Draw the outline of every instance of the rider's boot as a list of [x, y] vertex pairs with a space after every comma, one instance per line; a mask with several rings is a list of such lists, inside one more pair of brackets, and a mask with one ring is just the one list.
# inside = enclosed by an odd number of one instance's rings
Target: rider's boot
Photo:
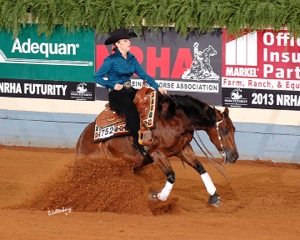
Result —
[[145, 150], [143, 145], [141, 145], [138, 141], [138, 136], [134, 136], [133, 139], [134, 146], [144, 157], [144, 159], [141, 167], [144, 166], [149, 165], [147, 164], [153, 163], [153, 160], [146, 150]]
[[133, 138], [133, 144], [136, 149], [144, 156], [144, 159], [142, 164], [141, 167], [151, 163], [153, 162], [153, 160], [146, 150], [145, 151], [144, 146], [139, 143], [139, 136], [140, 124], [140, 120], [137, 112], [137, 117], [133, 117], [136, 115], [133, 113], [131, 114], [130, 115], [130, 119], [127, 118], [126, 121], [128, 125], [128, 129], [130, 129], [130, 132]]

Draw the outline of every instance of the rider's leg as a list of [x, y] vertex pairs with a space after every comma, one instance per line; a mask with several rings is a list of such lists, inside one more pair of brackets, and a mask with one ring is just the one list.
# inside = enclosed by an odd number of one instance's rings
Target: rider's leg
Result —
[[148, 163], [154, 162], [153, 161], [149, 154], [145, 151], [144, 147], [140, 144], [139, 145], [138, 138], [139, 140], [138, 132], [140, 128], [140, 120], [138, 111], [135, 105], [132, 100], [133, 100], [132, 96], [131, 96], [124, 90], [120, 90], [122, 91], [111, 91], [109, 94], [109, 99], [110, 105], [112, 109], [119, 113], [124, 113], [126, 117], [126, 123], [128, 128], [130, 132], [133, 137], [133, 141], [134, 145], [138, 150], [145, 158], [145, 161]]

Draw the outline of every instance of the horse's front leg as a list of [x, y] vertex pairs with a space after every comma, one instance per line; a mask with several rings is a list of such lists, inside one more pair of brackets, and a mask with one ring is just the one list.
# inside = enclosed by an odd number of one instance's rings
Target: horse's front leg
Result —
[[154, 162], [159, 166], [164, 173], [166, 175], [167, 179], [166, 183], [164, 187], [160, 192], [153, 196], [155, 198], [157, 198], [162, 201], [166, 201], [169, 196], [172, 189], [173, 185], [175, 181], [175, 174], [174, 170], [173, 170], [169, 160], [165, 154], [159, 150], [157, 150], [151, 153], [151, 157], [152, 157]]
[[209, 175], [206, 171], [203, 165], [199, 161], [192, 148], [190, 144], [189, 144], [182, 150], [180, 154], [177, 155], [181, 160], [185, 162], [192, 167], [199, 173], [209, 195], [210, 195], [209, 202], [211, 204], [217, 207], [220, 205], [220, 200], [219, 196], [216, 191], [216, 188]]

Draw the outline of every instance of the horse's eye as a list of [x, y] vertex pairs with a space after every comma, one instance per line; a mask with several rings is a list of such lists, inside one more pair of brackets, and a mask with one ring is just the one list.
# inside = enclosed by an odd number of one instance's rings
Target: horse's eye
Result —
[[229, 131], [228, 130], [227, 128], [220, 128], [220, 131], [222, 135], [227, 135]]

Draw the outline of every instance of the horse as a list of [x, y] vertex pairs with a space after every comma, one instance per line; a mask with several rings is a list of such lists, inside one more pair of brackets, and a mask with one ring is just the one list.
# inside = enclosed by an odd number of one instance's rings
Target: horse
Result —
[[[148, 153], [167, 178], [165, 185], [161, 191], [157, 193], [150, 193], [151, 197], [162, 201], [166, 201], [170, 194], [175, 181], [175, 174], [170, 162], [170, 157], [177, 157], [194, 169], [199, 173], [209, 195], [209, 203], [215, 206], [220, 206], [220, 199], [215, 186], [206, 170], [198, 159], [191, 145], [195, 130], [202, 130], [207, 133], [211, 141], [223, 157], [225, 162], [230, 163], [235, 163], [239, 156], [234, 138], [235, 128], [229, 116], [229, 110], [227, 106], [223, 112], [208, 104], [188, 95], [163, 95], [157, 92], [158, 98], [156, 109], [157, 113], [155, 117], [155, 127], [152, 131], [152, 135], [153, 141]], [[118, 158], [126, 159], [131, 164], [134, 171], [138, 171], [152, 162], [142, 156], [133, 145], [131, 136], [114, 137], [102, 142], [93, 142], [93, 138], [95, 122], [91, 122], [82, 132], [76, 144], [75, 155], [75, 160], [96, 158], [97, 159], [103, 158], [107, 159]]]

